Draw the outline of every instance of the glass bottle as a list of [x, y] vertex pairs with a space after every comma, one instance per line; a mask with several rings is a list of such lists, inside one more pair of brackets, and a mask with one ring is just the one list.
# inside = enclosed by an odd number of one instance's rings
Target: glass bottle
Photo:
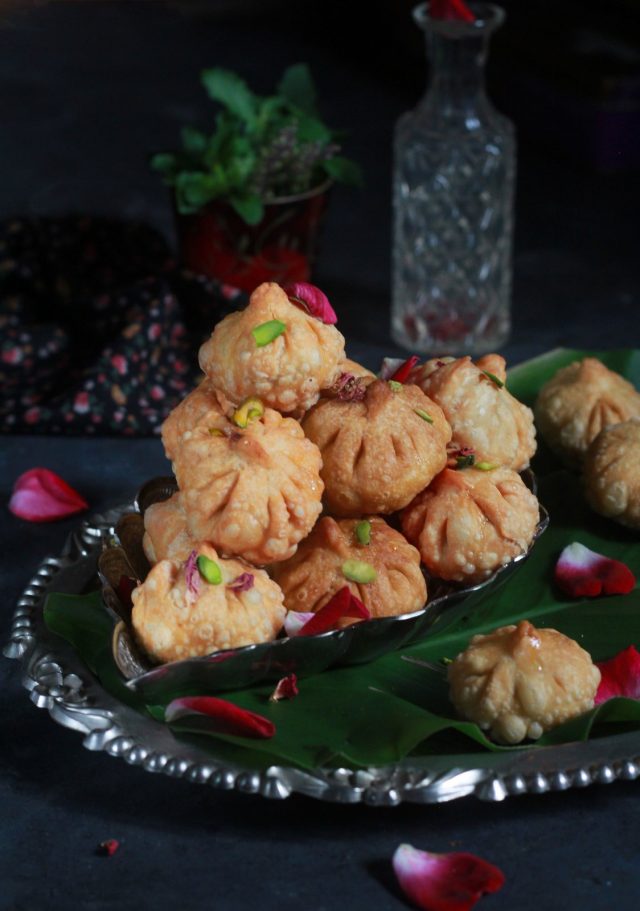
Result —
[[413, 9], [414, 20], [426, 33], [430, 72], [427, 91], [416, 108], [400, 117], [395, 129], [393, 174], [392, 335], [396, 343], [416, 352], [438, 354], [482, 353], [499, 348], [506, 341], [510, 328], [511, 264], [516, 150], [513, 124], [493, 107], [484, 90], [484, 70], [490, 34], [504, 21], [504, 10], [492, 4], [471, 4], [476, 22], [448, 21], [430, 18], [427, 3]]

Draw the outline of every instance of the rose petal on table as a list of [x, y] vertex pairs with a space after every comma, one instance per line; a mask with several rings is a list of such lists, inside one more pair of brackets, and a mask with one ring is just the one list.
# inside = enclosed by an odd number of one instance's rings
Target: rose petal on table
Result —
[[556, 564], [554, 575], [555, 582], [562, 592], [572, 597], [591, 597], [603, 594], [626, 594], [635, 587], [636, 580], [634, 575], [626, 564], [592, 551], [578, 542], [574, 542], [563, 549]]
[[371, 614], [367, 607], [357, 598], [353, 594], [348, 586], [344, 586], [321, 608], [316, 611], [297, 634], [301, 636], [315, 635], [336, 628], [338, 621], [345, 617], [351, 617], [359, 619], [370, 619]]
[[82, 496], [57, 474], [45, 468], [34, 468], [20, 475], [16, 481], [9, 504], [10, 511], [20, 518], [34, 522], [42, 522], [53, 521], [64, 518], [87, 509], [89, 505]]
[[406, 843], [397, 848], [392, 860], [393, 868], [401, 889], [416, 906], [427, 911], [469, 911], [484, 894], [494, 893], [504, 885], [505, 877], [501, 870], [473, 854], [461, 852], [437, 854], [419, 850]]
[[293, 302], [299, 304], [311, 315], [319, 319], [326, 324], [337, 324], [337, 316], [330, 303], [327, 297], [321, 289], [309, 283], [303, 282], [297, 282], [286, 285], [283, 290]]
[[596, 664], [601, 673], [601, 679], [594, 702], [598, 705], [612, 698], [620, 696], [636, 699], [640, 699], [640, 655], [635, 646], [631, 645], [619, 653], [611, 659]]
[[269, 701], [276, 702], [285, 699], [291, 699], [298, 695], [299, 692], [297, 684], [297, 676], [293, 673], [280, 679], [277, 684], [273, 692], [269, 697]]
[[103, 856], [113, 856], [119, 848], [120, 844], [118, 840], [114, 839], [108, 839], [101, 842], [98, 846], [97, 853]]
[[212, 723], [208, 726], [212, 732], [259, 739], [269, 739], [275, 734], [275, 725], [267, 718], [240, 707], [229, 701], [209, 696], [176, 698], [165, 707], [165, 721], [170, 724], [186, 717], [193, 716], [205, 717]]

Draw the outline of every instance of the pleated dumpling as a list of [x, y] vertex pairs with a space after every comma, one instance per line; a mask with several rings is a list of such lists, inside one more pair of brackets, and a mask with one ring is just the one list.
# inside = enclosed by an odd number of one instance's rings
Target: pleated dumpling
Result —
[[475, 469], [453, 470], [447, 468], [402, 512], [401, 521], [403, 531], [408, 540], [416, 546], [429, 573], [444, 580], [473, 583], [480, 581], [527, 550], [534, 536], [539, 518], [539, 503], [516, 472], [505, 468], [483, 471]]
[[285, 559], [292, 555], [299, 541], [308, 534], [320, 513], [323, 485], [320, 475], [321, 458], [318, 448], [304, 436], [299, 423], [268, 408], [263, 411], [249, 401], [233, 420], [212, 413], [210, 426], [200, 422], [190, 433], [183, 436], [173, 464], [186, 515], [188, 531], [196, 541], [209, 541], [222, 553], [240, 556], [252, 563], [265, 564]]
[[527, 467], [536, 449], [535, 430], [532, 411], [510, 394], [506, 386], [506, 366], [503, 357], [491, 353], [474, 362], [469, 357], [432, 359], [417, 367], [410, 373], [409, 381], [415, 383], [442, 408], [452, 428], [452, 444], [458, 449], [473, 449], [476, 460], [504, 466], [520, 472]]
[[322, 390], [331, 386], [339, 374], [339, 365], [344, 359], [344, 338], [334, 325], [326, 324], [292, 302], [281, 287], [273, 283], [264, 283], [254, 291], [246, 308], [230, 314], [217, 324], [210, 339], [201, 346], [199, 357], [200, 365], [215, 387], [221, 391], [236, 405], [251, 395], [258, 396], [268, 406], [284, 413], [302, 413], [317, 401]]
[[586, 452], [583, 468], [583, 481], [587, 500], [595, 511], [630, 528], [640, 529], [640, 418], [633, 418], [627, 421], [604, 428], [592, 442]]
[[[282, 594], [276, 583], [271, 580], [265, 571], [251, 567], [239, 560], [221, 558], [211, 546], [201, 543], [186, 562], [162, 560], [153, 567], [144, 582], [132, 592], [132, 623], [136, 637], [146, 652], [159, 663], [207, 655], [222, 649], [236, 648], [274, 639], [281, 630], [285, 615]], [[208, 561], [203, 567], [208, 579], [199, 572], [197, 560], [198, 556]]]
[[[271, 568], [272, 575], [282, 589], [287, 610], [316, 612], [342, 588], [347, 585], [369, 610], [372, 618], [390, 616], [417, 611], [424, 607], [427, 597], [427, 586], [421, 570], [419, 553], [403, 536], [378, 517], [336, 520], [328, 516], [319, 520], [311, 534], [302, 542], [293, 558]], [[357, 535], [357, 526], [363, 522], [369, 523], [368, 544], [361, 543]]]
[[538, 428], [543, 438], [569, 467], [579, 467], [589, 445], [604, 427], [622, 422], [634, 417], [640, 417], [640, 396], [631, 383], [594, 358], [585, 358], [559, 370], [541, 389], [535, 405], [535, 415]]
[[337, 516], [354, 517], [366, 514], [389, 514], [407, 505], [416, 494], [427, 486], [435, 475], [445, 466], [447, 459], [446, 447], [451, 435], [451, 430], [440, 407], [427, 397], [418, 387], [377, 380], [370, 382], [365, 377], [361, 393], [352, 399], [337, 398], [321, 400], [303, 419], [303, 431], [320, 449], [323, 465], [321, 474], [325, 485], [325, 501], [328, 511]]
[[150, 563], [154, 564], [165, 559], [184, 561], [195, 546], [187, 528], [187, 521], [180, 492], [176, 492], [169, 499], [151, 504], [144, 512], [144, 522], [145, 532], [142, 543], [144, 552]]
[[207, 421], [209, 414], [218, 415], [227, 414], [234, 409], [221, 393], [215, 390], [209, 380], [205, 377], [169, 414], [163, 423], [161, 429], [162, 440], [167, 458], [172, 462], [179, 447], [182, 436], [191, 431], [201, 421]]

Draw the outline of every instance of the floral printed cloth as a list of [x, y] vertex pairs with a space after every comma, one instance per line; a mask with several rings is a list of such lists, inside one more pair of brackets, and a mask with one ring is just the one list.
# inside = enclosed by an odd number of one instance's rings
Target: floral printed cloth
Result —
[[61, 219], [11, 220], [0, 224], [0, 432], [123, 435], [148, 435], [156, 433], [167, 414], [199, 380], [197, 349], [221, 317], [245, 305], [241, 292], [177, 268], [162, 237], [147, 226], [104, 219], [69, 217]]

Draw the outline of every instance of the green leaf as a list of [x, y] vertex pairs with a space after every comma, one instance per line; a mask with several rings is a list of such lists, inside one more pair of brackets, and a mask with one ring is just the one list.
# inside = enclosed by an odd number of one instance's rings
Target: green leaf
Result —
[[214, 68], [203, 71], [201, 75], [202, 82], [207, 92], [212, 99], [219, 102], [249, 126], [253, 126], [256, 120], [258, 101], [254, 94], [243, 79], [233, 72], [222, 68]]
[[208, 144], [208, 139], [202, 132], [190, 126], [185, 126], [181, 132], [181, 136], [184, 149], [190, 155], [199, 160], [207, 148]]
[[333, 135], [331, 130], [317, 117], [311, 115], [301, 114], [298, 118], [298, 137], [301, 142], [318, 142], [327, 144], [333, 140]]
[[254, 195], [249, 195], [243, 196], [238, 194], [234, 194], [230, 197], [229, 201], [237, 213], [250, 225], [256, 225], [262, 220], [264, 213], [264, 205], [258, 196]]
[[213, 199], [224, 193], [227, 187], [227, 183], [223, 170], [212, 173], [191, 172], [184, 171], [179, 174], [176, 180], [176, 194], [177, 206], [180, 213], [185, 214], [196, 212]]
[[342, 156], [335, 156], [322, 162], [322, 166], [326, 173], [336, 181], [359, 187], [363, 185], [363, 179], [361, 170], [357, 164], [350, 160]]
[[150, 163], [152, 169], [162, 174], [166, 179], [171, 180], [174, 176], [177, 166], [177, 159], [175, 155], [171, 153], [157, 153], [152, 156]]
[[277, 88], [278, 93], [293, 107], [306, 114], [314, 114], [316, 109], [316, 88], [308, 66], [302, 62], [288, 67], [283, 74]]

